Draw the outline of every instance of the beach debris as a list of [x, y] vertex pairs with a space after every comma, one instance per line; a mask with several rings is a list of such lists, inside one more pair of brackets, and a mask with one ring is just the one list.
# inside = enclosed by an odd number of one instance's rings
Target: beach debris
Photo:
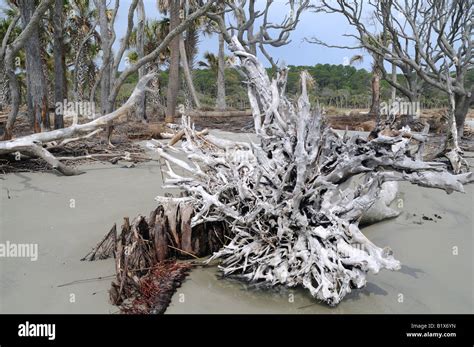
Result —
[[[38, 158], [62, 174], [68, 176], [81, 174], [82, 172], [66, 165], [63, 161], [79, 160], [73, 157], [58, 158], [51, 153], [51, 149], [66, 145], [71, 142], [88, 139], [101, 132], [103, 128], [114, 121], [126, 116], [130, 110], [134, 108], [139, 101], [143, 99], [148, 84], [155, 75], [153, 72], [142, 77], [138, 82], [134, 90], [128, 100], [120, 107], [114, 111], [104, 115], [84, 124], [73, 124], [68, 127], [51, 131], [41, 132], [4, 141], [0, 141], [0, 155], [15, 154], [26, 155], [30, 157]], [[94, 155], [86, 155], [83, 159], [92, 158]], [[101, 157], [107, 154], [100, 154]]]
[[170, 303], [172, 296], [181, 285], [191, 268], [190, 263], [180, 263], [176, 261], [166, 260], [156, 264], [150, 272], [140, 278], [137, 293], [134, 297], [121, 305], [121, 312], [127, 314], [163, 314]]
[[[148, 218], [141, 215], [136, 216], [130, 223], [129, 218], [125, 218], [119, 236], [115, 224], [99, 243], [82, 260], [90, 261], [115, 257], [116, 277], [112, 284], [109, 292], [111, 303], [120, 306], [122, 313], [162, 313], [167, 307], [172, 295], [184, 279], [192, 265], [189, 261], [208, 255], [222, 248], [227, 235], [225, 225], [221, 222], [209, 222], [192, 229], [191, 225], [194, 209], [187, 198], [162, 197], [159, 201], [159, 206], [151, 212]], [[189, 262], [180, 262], [187, 259]]]
[[110, 258], [115, 255], [114, 254], [117, 240], [116, 239], [117, 230], [116, 232], [116, 224], [114, 224], [110, 231], [105, 236], [97, 245], [95, 248], [84, 257], [80, 260], [82, 261], [86, 260], [91, 261]]

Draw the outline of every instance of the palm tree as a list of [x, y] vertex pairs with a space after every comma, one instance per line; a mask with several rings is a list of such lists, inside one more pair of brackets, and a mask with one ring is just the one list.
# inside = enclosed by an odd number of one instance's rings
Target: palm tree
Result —
[[[211, 52], [206, 51], [203, 55], [204, 60], [202, 60], [198, 62], [198, 66], [208, 69], [214, 73], [217, 74], [217, 73], [219, 69], [219, 56], [214, 54]], [[226, 68], [230, 67], [234, 64], [235, 60], [234, 56], [224, 55], [224, 67]]]
[[[226, 109], [225, 94], [225, 85], [224, 74], [225, 68], [230, 66], [233, 62], [233, 57], [224, 55], [223, 56], [221, 51], [219, 48], [219, 53], [217, 56], [210, 52], [205, 52], [203, 56], [205, 60], [199, 61], [198, 66], [206, 68], [210, 70], [216, 76], [217, 80], [217, 90], [216, 107], [218, 110], [222, 110]], [[220, 62], [224, 60], [224, 63]]]
[[[169, 27], [170, 23], [168, 18], [164, 18], [159, 20], [149, 20], [145, 21], [144, 30], [144, 54], [146, 55], [152, 52], [159, 44], [169, 33]], [[129, 43], [129, 49], [128, 54], [133, 56], [133, 54], [138, 54], [138, 37], [137, 28], [134, 28], [130, 34]], [[154, 63], [162, 63], [166, 60], [169, 55], [169, 49], [166, 53], [161, 55], [160, 60]]]
[[225, 64], [224, 41], [224, 37], [222, 33], [219, 33], [218, 36], [219, 43], [218, 58], [218, 62], [217, 85], [217, 96], [216, 105], [217, 109], [221, 110], [225, 110], [227, 107], [226, 103], [225, 82], [225, 68], [226, 62]]
[[[175, 116], [177, 101], [177, 97], [179, 89], [179, 67], [180, 63], [179, 42], [180, 38], [177, 35], [169, 44], [170, 56], [169, 73], [168, 90], [167, 90], [165, 122], [172, 122]], [[170, 23], [169, 30], [172, 31], [180, 24], [180, 2], [172, 0], [158, 0], [157, 2], [159, 10], [164, 14], [169, 14], [169, 19]]]
[[[63, 102], [67, 94], [66, 77], [64, 35], [64, 10], [65, 8], [63, 0], [55, 0], [54, 11], [51, 11], [51, 20], [53, 23], [53, 45], [54, 67], [54, 97], [55, 105]], [[63, 113], [55, 111], [54, 126], [55, 129], [59, 129], [64, 127]]]
[[[170, 53], [169, 72], [169, 78], [167, 94], [167, 102], [166, 121], [170, 122], [175, 113], [177, 96], [179, 89], [179, 64], [181, 63], [187, 87], [190, 94], [196, 107], [200, 109], [200, 102], [195, 89], [192, 78], [192, 67], [197, 51], [197, 47], [199, 40], [199, 30], [203, 25], [204, 21], [201, 18], [196, 20], [193, 24], [186, 29], [184, 37], [180, 35], [173, 39], [169, 46]], [[169, 14], [170, 26], [169, 31], [173, 30], [180, 22], [180, 16], [186, 16], [199, 6], [199, 1], [195, 0], [186, 0], [181, 3], [180, 1], [158, 0], [157, 2], [159, 10], [164, 14]]]
[[[372, 71], [371, 90], [372, 94], [371, 105], [369, 110], [369, 114], [375, 117], [377, 125], [380, 121], [380, 82], [382, 75], [383, 62], [383, 58], [375, 54], [371, 54], [373, 60], [372, 65]], [[350, 60], [350, 64], [358, 63], [363, 61], [363, 55], [354, 55]], [[382, 33], [376, 36], [377, 44], [382, 44], [387, 45], [384, 33]]]
[[199, 37], [198, 30], [195, 23], [187, 29], [185, 34], [186, 38], [180, 35], [179, 47], [180, 51], [180, 58], [187, 87], [191, 97], [196, 107], [199, 109], [201, 105], [195, 89], [192, 77], [192, 68], [195, 56], [197, 52], [197, 45], [199, 41]]
[[73, 89], [78, 102], [89, 98], [86, 94], [86, 89], [91, 94], [95, 80], [96, 73], [98, 69], [95, 62], [95, 59], [99, 51], [100, 36], [94, 27], [94, 22], [97, 17], [97, 11], [91, 5], [91, 0], [71, 0], [67, 9], [68, 13], [65, 24], [65, 33], [70, 39], [70, 48], [72, 64], [78, 63], [74, 67], [74, 73], [75, 79]]
[[[216, 22], [207, 20], [203, 26], [203, 31], [204, 35], [209, 36], [216, 34], [218, 37], [218, 50], [216, 70], [217, 74], [217, 87], [216, 108], [219, 110], [224, 110], [227, 108], [226, 101], [225, 78], [225, 69], [228, 64], [228, 61], [226, 61], [225, 50], [225, 42], [223, 34], [220, 31], [218, 27]], [[225, 16], [222, 14], [222, 20], [225, 20]], [[222, 8], [217, 10], [222, 10], [223, 5], [218, 5]]]
[[[149, 54], [156, 49], [158, 45], [169, 34], [169, 20], [165, 18], [161, 20], [155, 20], [145, 21], [142, 28], [134, 28], [131, 33], [129, 40], [129, 49], [127, 54], [127, 58], [130, 63], [136, 63], [141, 57]], [[164, 51], [156, 61], [146, 64], [142, 71], [143, 74], [157, 66], [164, 64], [169, 59], [169, 51]], [[144, 100], [137, 111], [140, 118], [145, 121], [147, 120], [146, 113], [146, 100]], [[159, 106], [159, 98], [155, 95], [151, 95], [151, 103]], [[142, 42], [140, 45], [139, 34], [140, 30], [142, 30]]]
[[203, 58], [206, 60], [202, 60], [198, 62], [198, 66], [208, 69], [214, 73], [217, 73], [218, 69], [218, 56], [208, 51], [204, 53]]

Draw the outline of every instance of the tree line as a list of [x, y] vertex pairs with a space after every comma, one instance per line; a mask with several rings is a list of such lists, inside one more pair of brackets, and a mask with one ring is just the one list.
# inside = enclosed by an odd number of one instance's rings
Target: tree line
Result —
[[[313, 87], [307, 92], [312, 103], [319, 102], [321, 106], [343, 108], [370, 108], [372, 99], [371, 88], [372, 72], [349, 65], [317, 64], [313, 66], [301, 65], [288, 65], [287, 93], [291, 98], [296, 99], [300, 92], [300, 75], [301, 71], [307, 71], [313, 79]], [[198, 66], [211, 66], [193, 69], [193, 83], [201, 101], [202, 108], [213, 108], [216, 102], [218, 87], [216, 83], [217, 73], [206, 57], [205, 62], [198, 62]], [[243, 109], [249, 106], [246, 86], [241, 76], [234, 68], [225, 68], [225, 76], [226, 104], [228, 108]], [[449, 106], [448, 96], [441, 91], [425, 83], [420, 88], [420, 100], [422, 108], [444, 108]], [[124, 86], [123, 91], [120, 95], [121, 100], [126, 100], [130, 94], [138, 80], [138, 74], [133, 74]], [[381, 100], [388, 102], [392, 99], [392, 86], [386, 81], [382, 79], [380, 87]], [[165, 100], [169, 76], [168, 69], [160, 72], [161, 100]], [[474, 70], [468, 72], [466, 84], [468, 88], [474, 85]], [[186, 98], [185, 93], [181, 92], [178, 96], [178, 103], [184, 103]], [[401, 81], [405, 80], [403, 74], [397, 74], [397, 80]], [[271, 67], [267, 69], [269, 74], [275, 73]], [[205, 57], [210, 54], [206, 52]]]

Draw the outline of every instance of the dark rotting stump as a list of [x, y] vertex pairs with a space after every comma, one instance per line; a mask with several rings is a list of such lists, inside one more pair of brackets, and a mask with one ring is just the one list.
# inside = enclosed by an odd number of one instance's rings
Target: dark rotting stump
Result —
[[193, 265], [188, 261], [183, 261], [207, 256], [220, 249], [224, 244], [227, 234], [225, 226], [222, 222], [200, 224], [192, 229], [191, 220], [194, 214], [193, 206], [185, 200], [168, 198], [150, 213], [149, 218], [139, 215], [130, 222], [129, 218], [125, 218], [119, 236], [115, 224], [99, 243], [82, 260], [90, 261], [115, 257], [116, 277], [112, 283], [109, 292], [112, 304], [119, 306], [122, 313], [137, 314], [160, 314], [164, 312], [169, 304], [172, 296], [188, 274]]

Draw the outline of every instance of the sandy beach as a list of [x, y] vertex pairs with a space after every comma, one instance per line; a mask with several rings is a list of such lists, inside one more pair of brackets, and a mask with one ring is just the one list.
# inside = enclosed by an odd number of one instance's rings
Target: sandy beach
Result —
[[[0, 313], [114, 313], [119, 310], [108, 302], [108, 291], [114, 270], [114, 263], [112, 259], [93, 262], [80, 262], [81, 258], [95, 245], [114, 223], [121, 224], [124, 216], [135, 217], [138, 213], [147, 214], [155, 207], [154, 197], [163, 193], [160, 167], [158, 161], [150, 161], [129, 169], [124, 163], [112, 164], [97, 163], [80, 166], [86, 173], [80, 176], [62, 177], [52, 173], [17, 173], [0, 176], [0, 242], [29, 243], [38, 244], [38, 258], [35, 262], [27, 258], [0, 258]], [[404, 267], [398, 272], [383, 271], [376, 275], [368, 275], [369, 284], [363, 289], [352, 291], [336, 309], [318, 303], [306, 292], [299, 289], [258, 289], [236, 281], [218, 279], [216, 267], [196, 268], [173, 298], [167, 313], [473, 313], [474, 292], [473, 185], [467, 186], [465, 194], [455, 193], [448, 195], [440, 190], [426, 189], [402, 183], [398, 197], [404, 203], [400, 217], [362, 229], [368, 238], [380, 246], [390, 246]], [[237, 137], [245, 142], [249, 137], [245, 134], [228, 134], [229, 137]]]

